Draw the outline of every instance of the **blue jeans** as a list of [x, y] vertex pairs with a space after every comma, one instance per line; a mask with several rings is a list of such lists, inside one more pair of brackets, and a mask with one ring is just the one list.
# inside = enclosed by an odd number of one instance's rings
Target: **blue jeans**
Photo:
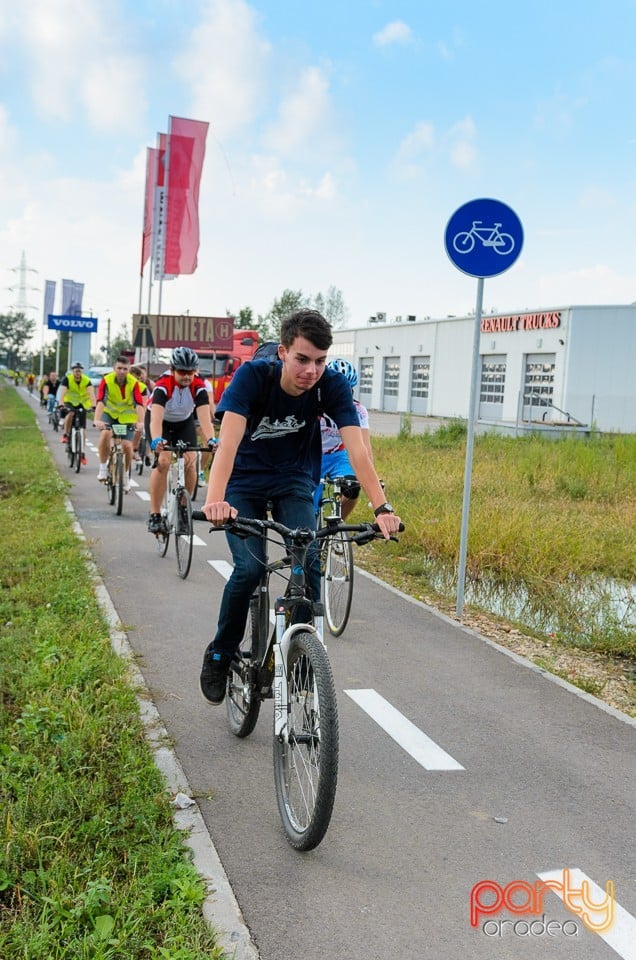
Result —
[[[233, 556], [234, 570], [225, 587], [221, 601], [216, 636], [207, 651], [231, 656], [238, 648], [244, 635], [250, 599], [257, 586], [263, 571], [264, 554], [262, 542], [256, 536], [243, 539], [229, 533], [225, 536]], [[292, 488], [286, 480], [278, 489], [271, 484], [266, 495], [255, 493], [232, 493], [231, 487], [226, 494], [227, 501], [238, 510], [240, 516], [261, 519], [265, 517], [267, 500], [273, 503], [273, 518], [291, 528], [302, 527], [315, 528], [315, 518], [311, 487], [296, 483]], [[316, 541], [308, 548], [307, 559], [309, 595], [315, 600], [320, 600], [321, 583], [319, 558]]]

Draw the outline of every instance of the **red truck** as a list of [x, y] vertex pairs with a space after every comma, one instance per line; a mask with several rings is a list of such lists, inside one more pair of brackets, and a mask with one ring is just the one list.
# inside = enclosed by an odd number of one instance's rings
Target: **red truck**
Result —
[[196, 349], [201, 361], [200, 374], [212, 382], [214, 389], [214, 401], [216, 405], [240, 364], [251, 359], [259, 344], [259, 335], [257, 331], [251, 330], [234, 330], [233, 337], [233, 348], [231, 353], [219, 352]]

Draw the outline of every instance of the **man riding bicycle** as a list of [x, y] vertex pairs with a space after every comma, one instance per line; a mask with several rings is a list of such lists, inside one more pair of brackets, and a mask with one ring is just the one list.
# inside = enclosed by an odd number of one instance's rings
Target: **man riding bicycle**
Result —
[[98, 454], [100, 462], [98, 477], [99, 482], [105, 482], [107, 477], [107, 464], [111, 442], [111, 429], [113, 424], [124, 424], [127, 428], [126, 438], [122, 443], [125, 464], [124, 483], [124, 490], [127, 494], [130, 489], [129, 473], [133, 454], [132, 443], [135, 432], [143, 429], [144, 404], [137, 379], [129, 371], [129, 359], [120, 355], [116, 360], [112, 372], [104, 376], [98, 387], [94, 426], [101, 431], [98, 446]]
[[[274, 519], [292, 528], [316, 528], [313, 495], [320, 478], [321, 450], [318, 416], [325, 411], [337, 425], [354, 470], [373, 505], [378, 525], [386, 539], [399, 531], [400, 519], [385, 501], [382, 488], [362, 438], [359, 421], [349, 384], [339, 372], [325, 368], [332, 337], [330, 325], [317, 310], [302, 309], [288, 316], [281, 325], [278, 361], [258, 360], [241, 364], [220, 400], [216, 416], [221, 420], [219, 443], [210, 474], [207, 498], [202, 510], [213, 524], [219, 525], [237, 516], [264, 518], [268, 501], [272, 503]], [[208, 702], [216, 704], [223, 702], [230, 662], [244, 634], [250, 599], [262, 573], [263, 555], [259, 545], [228, 534], [235, 568], [224, 589], [215, 637], [205, 651], [200, 680], [201, 693]], [[307, 556], [309, 588], [315, 601], [320, 597], [320, 565], [314, 543]]]
[[[146, 429], [152, 451], [159, 451], [159, 457], [150, 477], [150, 514], [147, 528], [152, 534], [160, 533], [164, 527], [160, 511], [165, 492], [171, 455], [169, 451], [162, 452], [165, 445], [173, 446], [179, 440], [195, 448], [197, 444], [195, 413], [205, 440], [210, 448], [215, 444], [212, 420], [213, 410], [212, 401], [203, 381], [196, 373], [200, 361], [195, 351], [186, 346], [179, 346], [172, 351], [170, 370], [156, 381], [149, 406]], [[185, 475], [187, 491], [192, 495], [196, 482], [196, 452], [185, 453]]]
[[50, 371], [42, 385], [42, 398], [46, 401], [47, 413], [51, 414], [54, 408], [56, 395], [60, 384], [56, 371]]
[[[95, 407], [95, 394], [89, 377], [83, 373], [84, 367], [80, 361], [75, 361], [71, 367], [71, 371], [62, 379], [59, 400], [59, 406], [64, 407], [69, 411], [65, 417], [61, 442], [67, 444], [75, 411], [79, 410], [80, 425], [84, 437], [83, 450], [85, 449], [86, 437], [85, 431], [86, 425], [86, 411]], [[87, 463], [86, 455], [82, 453], [81, 461], [83, 466]]]

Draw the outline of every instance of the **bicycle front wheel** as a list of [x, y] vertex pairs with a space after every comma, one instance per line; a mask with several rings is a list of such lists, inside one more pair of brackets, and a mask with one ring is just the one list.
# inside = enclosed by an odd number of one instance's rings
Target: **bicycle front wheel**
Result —
[[323, 645], [315, 634], [300, 632], [293, 637], [288, 650], [286, 672], [287, 695], [288, 699], [287, 738], [274, 736], [273, 756], [276, 791], [279, 811], [287, 839], [294, 848], [305, 851], [315, 848], [323, 839], [331, 818], [336, 791], [338, 768], [338, 723], [336, 693], [331, 667]]
[[74, 429], [72, 425], [71, 427], [70, 434], [68, 435], [66, 444], [66, 448], [68, 463], [70, 469], [73, 469], [75, 463], [74, 440]]
[[251, 598], [247, 623], [243, 640], [231, 663], [226, 694], [226, 711], [230, 729], [236, 737], [245, 738], [253, 732], [259, 716], [261, 702], [257, 695], [252, 678], [252, 666], [259, 657], [261, 622], [259, 598], [257, 594]]
[[345, 533], [338, 533], [328, 538], [324, 576], [324, 594], [325, 616], [328, 627], [333, 636], [340, 636], [346, 627], [350, 614], [352, 600], [354, 575], [353, 552], [353, 544]]
[[193, 531], [192, 508], [190, 496], [187, 490], [182, 489], [177, 492], [175, 499], [175, 521], [174, 525], [175, 539], [175, 546], [179, 576], [183, 579], [187, 578], [191, 565], [193, 545]]
[[81, 430], [74, 430], [72, 434], [75, 460], [74, 468], [76, 473], [80, 473], [81, 460], [83, 451], [82, 444], [82, 434]]
[[124, 462], [122, 450], [118, 449], [116, 454], [113, 480], [114, 486], [116, 515], [120, 516], [122, 514], [124, 490]]

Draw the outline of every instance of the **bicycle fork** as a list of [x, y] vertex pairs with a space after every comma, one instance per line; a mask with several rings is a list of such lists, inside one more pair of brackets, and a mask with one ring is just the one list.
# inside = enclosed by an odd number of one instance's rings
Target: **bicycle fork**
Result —
[[291, 707], [288, 698], [287, 669], [288, 654], [292, 639], [296, 633], [305, 632], [314, 633], [325, 647], [322, 630], [322, 615], [315, 616], [315, 625], [304, 623], [297, 623], [286, 626], [286, 618], [287, 608], [283, 599], [276, 600], [275, 614], [276, 641], [274, 645], [274, 677], [273, 681], [274, 711], [274, 730], [275, 736], [287, 743], [289, 739], [289, 730], [288, 719]]

